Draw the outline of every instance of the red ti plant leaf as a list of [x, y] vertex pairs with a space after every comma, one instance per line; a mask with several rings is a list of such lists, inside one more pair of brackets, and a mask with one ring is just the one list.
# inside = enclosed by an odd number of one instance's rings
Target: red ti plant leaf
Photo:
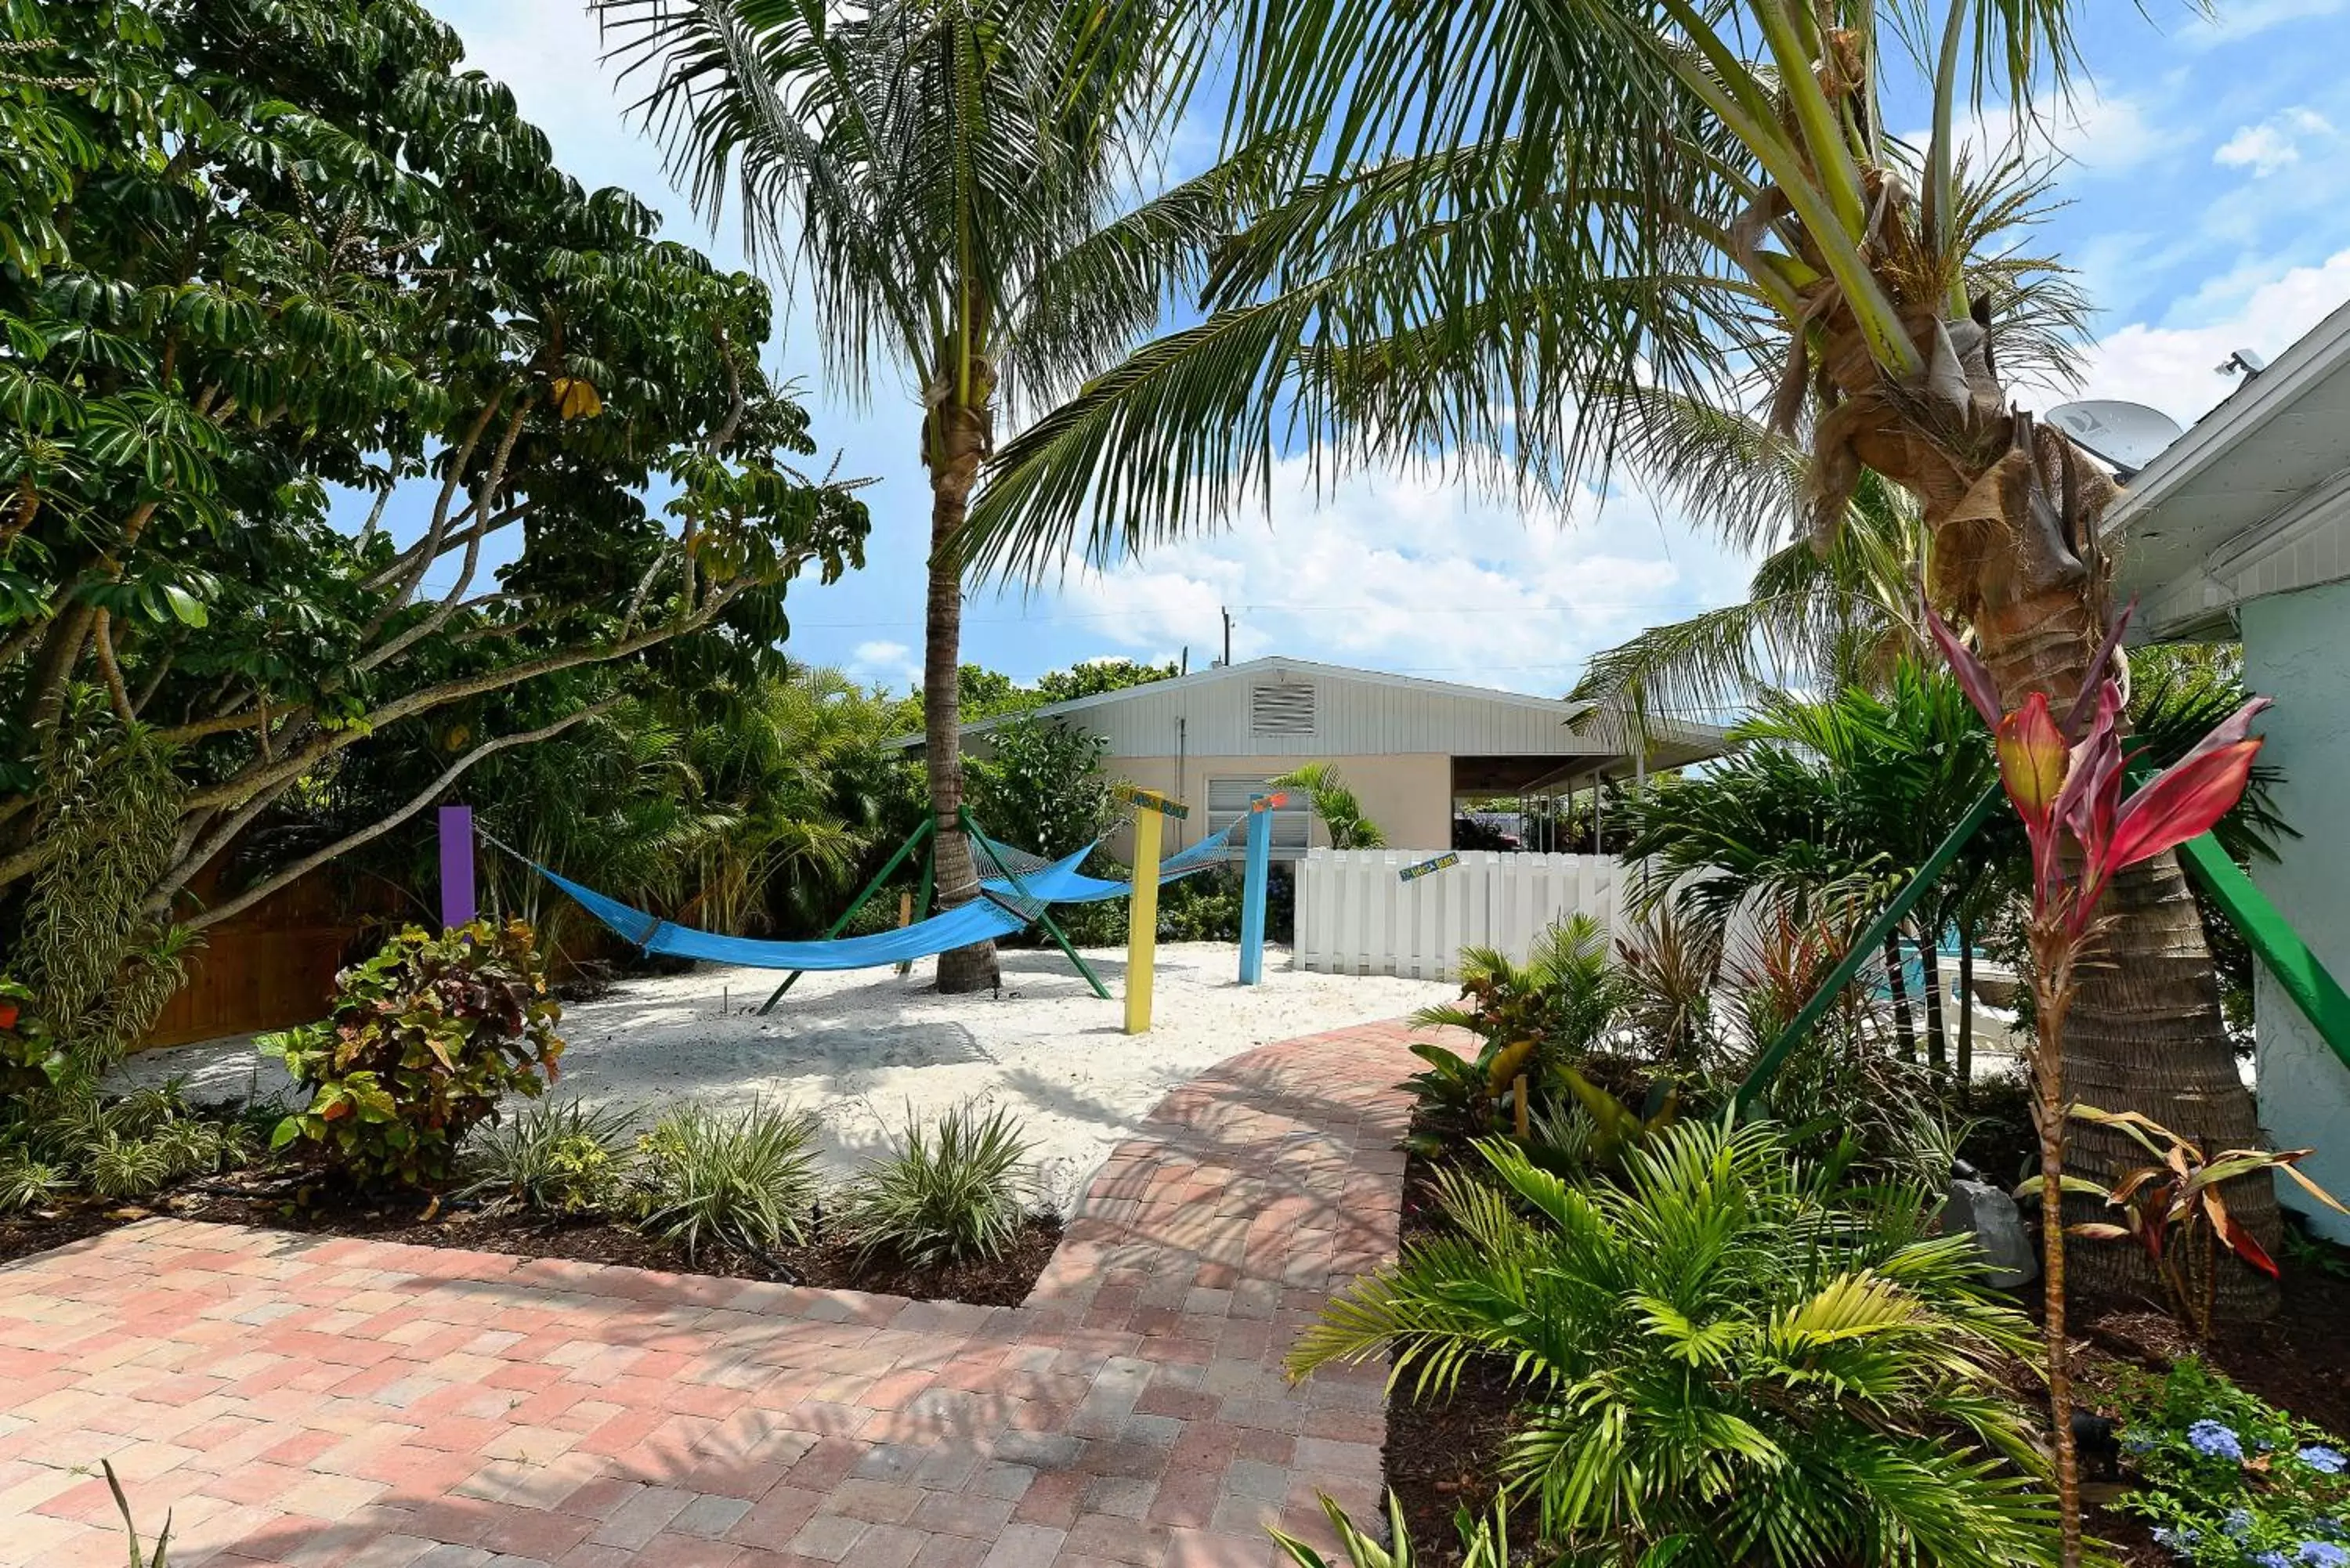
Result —
[[2071, 753], [2043, 694], [2033, 692], [2020, 711], [1997, 721], [1996, 747], [2002, 779], [2008, 796], [2029, 825], [2047, 823], [2065, 785]]
[[2244, 1262], [2273, 1279], [2281, 1277], [2278, 1266], [2255, 1238], [2234, 1217], [2224, 1202], [2217, 1186], [2206, 1187], [2199, 1196], [2217, 1235]]
[[1921, 607], [1930, 631], [1968, 697], [1990, 727], [1997, 731], [2002, 723], [2003, 709], [1994, 680], [1987, 668], [1921, 597]]
[[2261, 739], [2242, 739], [2209, 752], [2201, 749], [2165, 771], [2123, 803], [2101, 862], [2107, 872], [2143, 861], [2209, 831], [2242, 796]]

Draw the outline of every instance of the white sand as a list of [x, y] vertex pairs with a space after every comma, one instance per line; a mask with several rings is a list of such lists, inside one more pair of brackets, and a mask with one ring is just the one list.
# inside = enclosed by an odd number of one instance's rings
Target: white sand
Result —
[[[924, 1117], [970, 1097], [1009, 1107], [1034, 1143], [1043, 1189], [1065, 1212], [1116, 1144], [1170, 1091], [1219, 1062], [1263, 1044], [1401, 1014], [1457, 994], [1451, 984], [1385, 977], [1346, 977], [1292, 971], [1284, 951], [1269, 950], [1262, 985], [1238, 986], [1233, 946], [1187, 942], [1159, 949], [1151, 1032], [1135, 1038], [1123, 1033], [1124, 950], [1086, 951], [1114, 999], [1098, 1000], [1057, 951], [1005, 950], [1002, 995], [937, 995], [927, 960], [903, 979], [888, 970], [806, 975], [766, 1018], [754, 1012], [780, 977], [764, 970], [705, 967], [682, 977], [629, 981], [601, 1000], [568, 1009], [560, 1030], [567, 1044], [558, 1093], [602, 1103], [650, 1106], [679, 1096], [727, 1104], [765, 1095], [821, 1114], [827, 1163], [844, 1174], [903, 1124], [909, 1107]], [[159, 1051], [135, 1057], [124, 1075], [147, 1084], [179, 1075], [197, 1099], [218, 1099], [283, 1087], [283, 1073], [241, 1039]]]

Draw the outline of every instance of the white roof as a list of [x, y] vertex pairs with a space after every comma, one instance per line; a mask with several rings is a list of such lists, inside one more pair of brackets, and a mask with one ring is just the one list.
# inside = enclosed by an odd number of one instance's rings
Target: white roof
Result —
[[2242, 600], [2350, 577], [2350, 304], [2337, 309], [2137, 473], [2102, 525], [2122, 595], [2142, 599], [2138, 630], [2156, 639], [2231, 634], [2231, 611]]

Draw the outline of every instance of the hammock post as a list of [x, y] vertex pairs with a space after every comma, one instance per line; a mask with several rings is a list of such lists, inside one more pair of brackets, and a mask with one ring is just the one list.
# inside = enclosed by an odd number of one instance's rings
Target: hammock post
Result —
[[472, 924], [477, 914], [473, 820], [469, 805], [456, 805], [438, 807], [440, 898], [443, 929], [456, 929]]
[[[1049, 908], [1041, 900], [1035, 900], [1035, 918], [1100, 1000], [1110, 1000], [1109, 993], [1095, 971], [1087, 963], [1049, 913]], [[1006, 866], [990, 839], [972, 822], [966, 806], [957, 808], [964, 833], [1003, 878], [1010, 882], [1015, 893], [1024, 899], [1030, 898], [1019, 876]]]
[[[846, 910], [825, 932], [823, 940], [829, 940], [837, 938], [860, 910], [935, 828], [935, 816], [927, 816], [899, 847], [879, 873], [867, 883]], [[768, 1014], [805, 971], [794, 971], [785, 977], [757, 1011], [761, 1016]]]
[[1285, 794], [1252, 796], [1245, 837], [1243, 896], [1239, 959], [1239, 984], [1252, 986], [1261, 983], [1263, 938], [1269, 888], [1269, 856], [1273, 810], [1285, 803]]
[[1150, 1029], [1159, 886], [1161, 858], [1161, 819], [1167, 816], [1180, 820], [1189, 815], [1189, 807], [1159, 793], [1129, 786], [1119, 793], [1134, 805], [1135, 865], [1129, 908], [1128, 968], [1127, 980], [1124, 1030], [1129, 1035], [1147, 1033]]

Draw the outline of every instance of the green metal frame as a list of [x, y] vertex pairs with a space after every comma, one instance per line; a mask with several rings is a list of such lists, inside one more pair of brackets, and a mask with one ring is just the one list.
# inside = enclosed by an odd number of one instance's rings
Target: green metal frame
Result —
[[[836, 939], [901, 867], [917, 847], [932, 839], [924, 858], [914, 910], [916, 921], [928, 918], [935, 889], [935, 815], [930, 813], [858, 894], [841, 916], [822, 934], [825, 940]], [[1039, 909], [1036, 919], [1100, 999], [1110, 1000], [1110, 993], [1094, 970], [1081, 957], [1046, 909]], [[967, 807], [957, 806], [957, 823], [971, 842], [979, 847], [1000, 877], [1011, 882], [1018, 897], [1027, 898], [1021, 877], [1005, 865], [971, 819]], [[758, 1009], [759, 1015], [767, 1015], [805, 971], [790, 972]], [[910, 961], [898, 963], [895, 971], [901, 975], [910, 972]]]
[[2274, 978], [2346, 1067], [2350, 1067], [2350, 997], [2272, 903], [2211, 836], [2206, 835], [2187, 844], [2180, 852], [2183, 864], [2220, 908]]
[[[1110, 994], [1095, 971], [1079, 954], [1045, 907], [1038, 904], [1036, 919], [1101, 1000], [1110, 1000]], [[958, 822], [970, 842], [976, 846], [1000, 875], [1012, 883], [1015, 895], [1024, 899], [1028, 897], [1020, 877], [1004, 864], [985, 835], [978, 831], [965, 807], [958, 805]]]
[[[824, 932], [822, 940], [830, 940], [838, 936], [917, 847], [934, 833], [936, 826], [935, 815], [926, 815], [923, 820], [893, 854], [879, 873], [866, 884], [841, 916]], [[768, 1014], [805, 971], [796, 970], [788, 973], [758, 1010], [759, 1016]], [[928, 902], [929, 867], [926, 860], [924, 877], [924, 902]]]
[[[2207, 833], [2181, 847], [2181, 861], [2220, 907], [2281, 986], [2342, 1062], [2350, 1068], [2350, 997], [2251, 878], [2234, 863], [2214, 836]], [[1774, 1077], [1796, 1044], [1812, 1029], [1909, 911], [2000, 805], [2003, 791], [1994, 784], [1861, 936], [1783, 1033], [1756, 1063], [1736, 1093], [1736, 1106], [1741, 1115]]]

